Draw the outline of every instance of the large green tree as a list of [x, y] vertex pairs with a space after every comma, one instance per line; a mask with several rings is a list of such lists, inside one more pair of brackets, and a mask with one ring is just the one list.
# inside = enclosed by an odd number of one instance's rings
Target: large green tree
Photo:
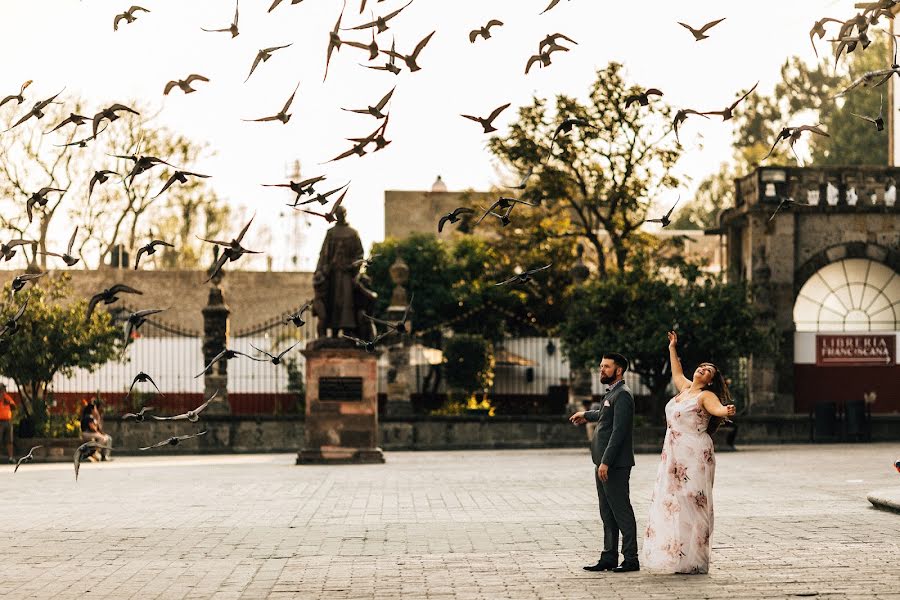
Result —
[[2, 291], [9, 300], [0, 308], [0, 322], [5, 322], [17, 312], [22, 305], [27, 303], [25, 311], [18, 322], [20, 327], [16, 333], [5, 336], [0, 353], [0, 374], [14, 380], [21, 395], [26, 416], [39, 422], [45, 419], [48, 387], [56, 375], [70, 376], [77, 367], [92, 371], [116, 356], [121, 347], [122, 339], [120, 330], [113, 325], [111, 317], [107, 311], [98, 310], [86, 321], [86, 300], [73, 301], [69, 275], [62, 274], [44, 277], [11, 297], [9, 285]]
[[[427, 344], [441, 346], [441, 329], [452, 328], [455, 332], [477, 334], [497, 342], [506, 335], [534, 335], [544, 333], [558, 325], [563, 317], [563, 294], [570, 281], [568, 266], [573, 261], [571, 248], [566, 248], [567, 253], [556, 254], [541, 246], [523, 247], [516, 252], [507, 251], [508, 241], [467, 236], [454, 242], [443, 241], [431, 234], [417, 234], [401, 240], [389, 238], [383, 242], [374, 244], [371, 250], [372, 260], [366, 271], [379, 298], [376, 311], [383, 315], [390, 303], [393, 287], [389, 269], [399, 255], [410, 268], [408, 292], [414, 295], [412, 319], [415, 329]], [[524, 284], [494, 285], [521, 271], [543, 265], [553, 261], [554, 268], [544, 272]]]
[[[781, 79], [771, 95], [755, 93], [749, 96], [735, 117], [734, 144], [734, 158], [700, 184], [693, 200], [676, 213], [674, 225], [680, 228], [713, 227], [718, 212], [733, 205], [733, 180], [749, 173], [758, 165], [797, 165], [797, 160], [787, 143], [781, 143], [768, 159], [764, 160], [781, 128], [788, 125], [819, 124], [829, 133], [828, 137], [809, 135], [800, 146], [808, 143], [810, 159], [806, 166], [829, 166], [888, 165], [888, 124], [894, 116], [889, 110], [887, 84], [878, 88], [859, 87], [845, 95], [834, 97], [865, 72], [886, 68], [891, 64], [891, 41], [887, 35], [873, 33], [874, 41], [866, 50], [860, 48], [846, 56], [835, 67], [833, 58], [823, 56], [814, 65], [797, 56], [787, 59], [781, 69]], [[877, 117], [882, 110], [886, 125], [883, 131], [855, 115]]]
[[666, 332], [673, 329], [680, 333], [679, 351], [686, 369], [691, 369], [702, 361], [712, 361], [724, 368], [726, 376], [735, 374], [739, 360], [754, 353], [772, 350], [771, 334], [758, 328], [756, 313], [746, 287], [739, 283], [726, 283], [692, 264], [677, 261], [643, 268], [631, 268], [574, 289], [566, 320], [560, 328], [564, 351], [573, 365], [593, 365], [604, 352], [619, 351], [630, 358], [633, 369], [649, 389], [654, 400], [652, 414], [659, 417], [671, 376], [668, 360]]
[[[641, 87], [627, 82], [622, 64], [612, 63], [599, 71], [585, 102], [563, 95], [557, 96], [553, 110], [549, 110], [545, 99], [535, 98], [533, 104], [520, 108], [518, 121], [512, 124], [506, 136], [492, 138], [488, 146], [506, 167], [516, 173], [533, 173], [521, 197], [540, 204], [543, 218], [522, 222], [522, 233], [517, 237], [523, 246], [541, 244], [550, 239], [567, 239], [571, 245], [580, 240], [588, 244], [599, 275], [605, 275], [610, 267], [623, 269], [632, 250], [640, 242], [639, 229], [659, 192], [679, 185], [673, 170], [682, 152], [671, 132], [674, 111], [664, 102], [655, 98], [647, 107], [635, 103], [626, 109], [625, 103], [628, 96], [644, 91]], [[550, 155], [551, 141], [557, 126], [568, 118], [586, 119], [593, 127], [577, 127], [567, 134], [559, 134]], [[520, 211], [516, 209], [512, 218], [517, 225]], [[563, 230], [557, 224], [567, 224]]]

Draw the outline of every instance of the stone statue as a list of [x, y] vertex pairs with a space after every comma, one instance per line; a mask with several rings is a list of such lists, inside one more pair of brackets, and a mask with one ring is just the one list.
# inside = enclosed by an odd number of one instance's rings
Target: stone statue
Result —
[[313, 313], [317, 318], [317, 337], [322, 338], [328, 337], [330, 329], [331, 337], [338, 337], [341, 332], [363, 339], [372, 339], [374, 335], [374, 324], [362, 315], [372, 313], [377, 294], [367, 287], [368, 279], [359, 273], [360, 265], [352, 264], [365, 256], [358, 232], [347, 224], [345, 207], [339, 206], [335, 213], [337, 222], [326, 234], [313, 278], [314, 296]]

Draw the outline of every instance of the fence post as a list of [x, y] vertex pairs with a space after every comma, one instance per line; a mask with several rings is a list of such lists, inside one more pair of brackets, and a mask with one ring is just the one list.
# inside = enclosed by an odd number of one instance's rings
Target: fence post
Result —
[[[218, 281], [214, 281], [214, 285], [210, 287], [207, 305], [202, 310], [204, 325], [204, 338], [202, 348], [204, 359], [204, 365], [208, 364], [221, 352], [226, 348], [228, 335], [230, 310], [225, 303], [222, 290], [218, 285]], [[211, 403], [207, 409], [208, 413], [230, 414], [231, 410], [228, 400], [227, 381], [227, 360], [220, 360], [208, 371], [204, 375], [204, 394], [207, 399], [217, 390], [222, 401]]]

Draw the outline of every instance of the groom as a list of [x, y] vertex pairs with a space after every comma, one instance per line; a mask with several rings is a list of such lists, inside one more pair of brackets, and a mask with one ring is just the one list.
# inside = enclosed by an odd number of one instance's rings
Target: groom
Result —
[[[639, 570], [636, 523], [629, 495], [629, 482], [631, 469], [635, 464], [632, 433], [633, 427], [634, 403], [633, 394], [622, 378], [629, 364], [625, 357], [617, 353], [608, 353], [603, 355], [600, 365], [600, 382], [609, 385], [600, 410], [580, 411], [569, 417], [572, 424], [579, 425], [589, 422], [598, 422], [591, 444], [592, 459], [595, 465], [595, 478], [601, 517], [604, 528], [604, 547], [599, 561], [594, 565], [583, 567], [588, 571], [610, 570], [617, 573]], [[622, 552], [625, 560], [617, 567], [619, 531], [622, 535]]]

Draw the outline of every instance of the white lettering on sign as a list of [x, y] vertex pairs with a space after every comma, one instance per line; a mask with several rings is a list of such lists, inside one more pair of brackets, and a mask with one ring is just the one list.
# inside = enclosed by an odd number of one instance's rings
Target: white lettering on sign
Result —
[[896, 340], [893, 335], [863, 334], [865, 335], [817, 335], [817, 364], [822, 365], [894, 365]]

